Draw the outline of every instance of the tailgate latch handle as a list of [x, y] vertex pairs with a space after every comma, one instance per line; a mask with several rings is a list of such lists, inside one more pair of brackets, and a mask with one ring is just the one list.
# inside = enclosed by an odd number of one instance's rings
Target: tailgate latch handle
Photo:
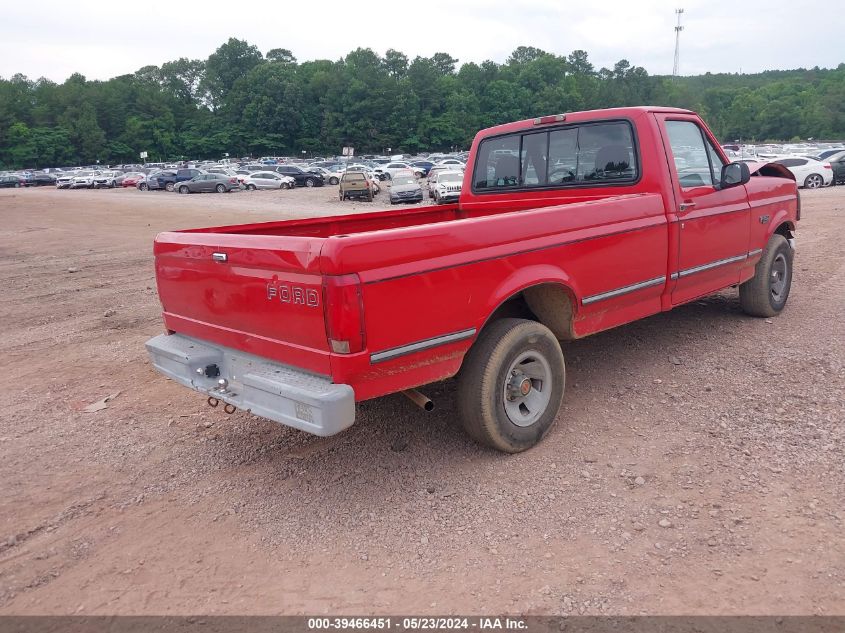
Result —
[[212, 255], [212, 259], [217, 262], [224, 263], [222, 262], [227, 262], [229, 256], [225, 253], [219, 252], [214, 252]]

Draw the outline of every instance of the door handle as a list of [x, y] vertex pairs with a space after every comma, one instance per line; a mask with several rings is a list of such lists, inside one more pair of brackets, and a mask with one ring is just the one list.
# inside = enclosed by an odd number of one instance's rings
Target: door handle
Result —
[[692, 209], [696, 206], [696, 203], [692, 201], [685, 201], [679, 205], [679, 210], [680, 212], [684, 212], [688, 211]]

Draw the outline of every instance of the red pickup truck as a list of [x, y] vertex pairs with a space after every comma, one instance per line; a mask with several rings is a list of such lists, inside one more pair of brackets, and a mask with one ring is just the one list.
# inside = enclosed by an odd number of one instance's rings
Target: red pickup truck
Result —
[[558, 414], [566, 383], [561, 343], [639, 319], [732, 286], [739, 286], [739, 303], [750, 316], [771, 317], [782, 311], [789, 295], [800, 201], [792, 174], [776, 165], [729, 163], [715, 138], [695, 112], [671, 108], [635, 107], [555, 115], [506, 124], [478, 132], [473, 143], [458, 204], [433, 207], [160, 233], [154, 246], [157, 281], [166, 332], [146, 343], [154, 365], [164, 375], [221, 402], [317, 435], [332, 435], [354, 424], [355, 402], [401, 391], [425, 403], [417, 387], [456, 376], [459, 412], [467, 432], [480, 442], [509, 453], [531, 448], [549, 431]]

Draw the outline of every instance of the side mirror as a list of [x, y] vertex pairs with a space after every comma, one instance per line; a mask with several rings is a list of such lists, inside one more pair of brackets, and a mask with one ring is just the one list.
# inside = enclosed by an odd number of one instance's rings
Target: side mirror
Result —
[[737, 162], [724, 165], [722, 168], [719, 188], [724, 189], [748, 183], [750, 180], [750, 171], [746, 162]]

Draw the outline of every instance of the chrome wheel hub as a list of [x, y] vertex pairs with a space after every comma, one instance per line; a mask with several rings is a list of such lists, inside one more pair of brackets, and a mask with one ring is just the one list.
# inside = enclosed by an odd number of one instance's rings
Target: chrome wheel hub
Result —
[[527, 427], [535, 423], [545, 412], [550, 402], [552, 386], [551, 381], [552, 374], [550, 365], [543, 355], [536, 351], [532, 350], [521, 353], [510, 365], [502, 394], [504, 409], [509, 420], [516, 426]]

